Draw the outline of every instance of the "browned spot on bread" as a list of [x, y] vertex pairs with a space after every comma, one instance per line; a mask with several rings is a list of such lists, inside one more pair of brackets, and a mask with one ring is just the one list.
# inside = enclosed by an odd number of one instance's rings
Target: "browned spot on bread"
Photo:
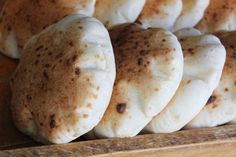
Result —
[[76, 55], [75, 54], [72, 58], [72, 61], [75, 62], [78, 56]]
[[88, 118], [88, 114], [83, 114], [83, 118]]
[[227, 88], [224, 89], [226, 93], [227, 92], [230, 90]]
[[89, 103], [85, 106], [88, 108], [92, 108], [92, 104], [90, 103]]
[[50, 128], [55, 128], [56, 127], [55, 114], [54, 114], [50, 116], [50, 123], [49, 121]]
[[215, 104], [212, 105], [212, 109], [214, 109], [218, 107], [218, 104], [213, 103]]
[[76, 67], [75, 72], [76, 75], [80, 75], [80, 68], [78, 67]]
[[35, 50], [36, 52], [42, 49], [43, 49], [43, 45], [38, 46]]
[[138, 58], [137, 63], [138, 65], [142, 65], [143, 61], [143, 59], [142, 58]]
[[217, 97], [212, 95], [208, 100], [206, 105], [208, 105], [214, 103], [216, 101]]
[[120, 103], [116, 105], [116, 108], [117, 112], [121, 114], [125, 112], [126, 108], [126, 103]]
[[49, 80], [49, 78], [48, 74], [44, 69], [43, 74], [43, 75], [46, 80]]
[[72, 48], [74, 45], [75, 44], [71, 41], [70, 40], [69, 44]]

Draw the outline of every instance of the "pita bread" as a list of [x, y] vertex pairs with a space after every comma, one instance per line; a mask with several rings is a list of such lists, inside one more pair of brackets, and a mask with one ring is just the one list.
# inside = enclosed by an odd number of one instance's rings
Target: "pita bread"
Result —
[[30, 37], [40, 32], [45, 28], [50, 25], [58, 21], [64, 17], [72, 14], [79, 13], [84, 14], [90, 16], [93, 14], [94, 10], [95, 0], [70, 0], [69, 2], [66, 0], [49, 1], [47, 0], [34, 1], [30, 0], [8, 0], [5, 4], [3, 9], [0, 15], [0, 50], [6, 55], [13, 58], [19, 58], [22, 50], [25, 44]]
[[235, 63], [236, 55], [236, 32], [224, 32], [220, 33], [217, 33], [217, 35], [221, 40], [227, 51], [226, 63], [224, 68], [222, 77], [219, 85], [212, 95], [209, 99], [208, 102], [203, 109], [186, 127], [187, 128], [213, 127], [224, 124], [231, 121], [232, 119], [236, 117], [236, 61]]
[[141, 12], [145, 3], [145, 0], [101, 0], [97, 0], [96, 5], [95, 13], [94, 16], [104, 23], [104, 24], [107, 28], [111, 28], [114, 26], [121, 24], [127, 23], [131, 23], [135, 21]]
[[179, 40], [182, 46], [184, 57], [184, 67], [183, 78], [181, 83], [174, 97], [162, 112], [153, 118], [153, 120], [145, 127], [144, 131], [148, 132], [159, 133], [168, 133], [180, 130], [183, 127], [195, 117], [199, 113], [206, 103], [208, 99], [211, 95], [213, 91], [217, 86], [219, 82], [222, 72], [225, 61], [225, 57], [226, 53], [224, 47], [220, 42], [218, 38], [212, 35], [197, 35], [192, 36], [189, 34]]
[[182, 9], [182, 0], [146, 0], [146, 3], [142, 12], [138, 19], [139, 23], [140, 23], [146, 28], [151, 27], [158, 28], [162, 28], [170, 30], [172, 30], [176, 20], [180, 14]]
[[[159, 113], [166, 105], [172, 97], [177, 89], [182, 77], [183, 63], [183, 59], [181, 47], [175, 36], [171, 33], [165, 30], [152, 28], [146, 30], [135, 24], [133, 24], [123, 27], [121, 32], [119, 28], [112, 29], [111, 33], [117, 66], [117, 75], [111, 101], [105, 114], [99, 124], [95, 127], [94, 132], [97, 137], [131, 137], [137, 135], [155, 115]], [[113, 36], [115, 34], [119, 34], [118, 38]], [[117, 29], [120, 33], [116, 33]]]
[[183, 7], [182, 11], [180, 15], [175, 23], [174, 29], [172, 30], [176, 31], [185, 28], [193, 28], [202, 18], [204, 14], [204, 12], [208, 5], [210, 0], [183, 0]]
[[12, 108], [13, 118], [18, 129], [22, 132], [32, 137], [36, 140], [45, 143], [65, 143], [73, 140], [91, 130], [101, 119], [109, 103], [115, 78], [115, 64], [113, 51], [109, 35], [103, 24], [94, 18], [90, 17], [84, 17], [80, 15], [75, 15], [67, 17], [56, 24], [49, 27], [37, 35], [31, 38], [27, 43], [23, 51], [20, 63], [14, 75], [11, 83], [12, 95]]
[[222, 30], [226, 30], [228, 31], [232, 30], [236, 30], [236, 1], [234, 0], [211, 0], [209, 5], [205, 12], [204, 16], [197, 26], [197, 28], [201, 31], [205, 33], [210, 32], [214, 32]]

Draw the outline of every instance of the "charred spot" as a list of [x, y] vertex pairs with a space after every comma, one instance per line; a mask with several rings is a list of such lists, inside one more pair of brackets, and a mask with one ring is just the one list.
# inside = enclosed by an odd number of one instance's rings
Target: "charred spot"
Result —
[[34, 50], [37, 51], [38, 51], [42, 49], [44, 47], [41, 45]]
[[48, 52], [48, 56], [51, 56], [52, 54], [52, 52]]
[[75, 74], [78, 75], [80, 75], [80, 68], [77, 67], [75, 70]]
[[138, 58], [137, 63], [138, 65], [142, 65], [143, 61], [143, 59], [142, 58]]
[[50, 128], [55, 128], [56, 127], [55, 114], [54, 114], [50, 116], [50, 123], [49, 121]]
[[71, 41], [70, 40], [69, 44], [72, 48], [74, 45], [75, 44]]
[[32, 99], [33, 98], [29, 95], [26, 96], [26, 97], [28, 101], [31, 101]]
[[9, 26], [7, 29], [9, 32], [13, 29]]
[[226, 93], [227, 92], [230, 90], [227, 88], [224, 89]]
[[141, 50], [140, 51], [140, 55], [145, 55], [146, 53], [147, 52], [143, 49]]
[[81, 26], [77, 27], [80, 29], [83, 29], [83, 27]]
[[34, 63], [36, 65], [38, 65], [38, 61], [39, 62], [37, 59]]
[[212, 15], [213, 19], [216, 19], [217, 17], [217, 13], [215, 11]]
[[211, 96], [208, 100], [206, 105], [208, 105], [214, 102], [217, 98], [216, 96]]
[[166, 42], [166, 39], [162, 39], [162, 42]]
[[45, 64], [45, 67], [48, 68], [50, 67], [50, 64]]
[[126, 103], [121, 103], [117, 104], [116, 108], [117, 112], [121, 114], [125, 112], [126, 108]]
[[55, 58], [56, 59], [58, 59], [62, 57], [63, 55], [63, 53], [60, 53], [56, 55]]
[[75, 54], [72, 58], [72, 61], [75, 62], [78, 56], [76, 55]]
[[46, 80], [50, 79], [49, 78], [48, 73], [45, 71], [43, 71], [43, 75]]
[[233, 46], [235, 45], [233, 45], [228, 46], [232, 49], [236, 48]]
[[43, 126], [43, 123], [41, 121], [40, 126]]

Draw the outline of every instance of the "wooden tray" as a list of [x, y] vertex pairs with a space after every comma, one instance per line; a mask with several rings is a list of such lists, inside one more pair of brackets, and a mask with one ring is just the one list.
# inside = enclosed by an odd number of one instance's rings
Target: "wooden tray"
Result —
[[[215, 128], [188, 130], [178, 132], [170, 134], [163, 134], [143, 135], [132, 138], [114, 139], [96, 140], [76, 142], [60, 145], [37, 146], [32, 142], [27, 142], [20, 145], [16, 145], [11, 147], [5, 148], [1, 148], [0, 155], [2, 157], [14, 156], [19, 157], [32, 156], [36, 157], [51, 156], [55, 157], [82, 156], [95, 156], [104, 157], [108, 156], [121, 157], [125, 156], [134, 157], [150, 157], [154, 156], [163, 157], [208, 157], [236, 157], [236, 126], [232, 126], [223, 126]], [[18, 149], [14, 148], [18, 147]]]

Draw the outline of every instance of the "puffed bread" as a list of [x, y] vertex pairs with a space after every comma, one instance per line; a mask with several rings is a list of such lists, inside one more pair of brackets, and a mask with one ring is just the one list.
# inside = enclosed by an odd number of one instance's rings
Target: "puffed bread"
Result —
[[177, 19], [174, 26], [173, 31], [176, 31], [185, 28], [193, 28], [202, 18], [204, 14], [206, 8], [208, 7], [209, 3], [210, 0], [182, 0], [183, 2], [183, 7], [182, 11], [180, 15]]
[[154, 117], [152, 121], [146, 126], [144, 130], [145, 132], [160, 133], [168, 133], [180, 130], [198, 114], [204, 106], [211, 95], [213, 91], [218, 85], [222, 72], [225, 61], [225, 50], [223, 46], [220, 42], [218, 38], [212, 35], [197, 35], [196, 37], [195, 30], [193, 36], [188, 32], [184, 37], [183, 33], [175, 33], [178, 34], [182, 34], [179, 40], [182, 46], [184, 57], [184, 65], [183, 78], [181, 83], [174, 97], [161, 113]]
[[93, 131], [97, 137], [131, 137], [137, 135], [153, 117], [161, 111], [167, 104], [174, 94], [182, 78], [183, 64], [183, 57], [181, 47], [176, 37], [171, 32], [161, 29], [152, 28], [150, 29], [144, 29], [140, 26], [136, 24], [129, 24], [131, 25], [120, 26], [111, 30], [111, 34], [117, 66], [117, 76], [110, 104], [103, 118]]
[[209, 99], [208, 102], [202, 110], [186, 127], [187, 128], [213, 127], [224, 124], [231, 121], [232, 120], [236, 117], [236, 61], [235, 63], [236, 55], [236, 32], [221, 32], [215, 34], [218, 36], [225, 47], [227, 51], [226, 64], [225, 64], [223, 72], [219, 86], [217, 88]]
[[158, 28], [162, 28], [170, 30], [172, 30], [176, 20], [180, 14], [182, 10], [182, 0], [146, 0], [146, 3], [143, 10], [140, 15], [138, 19], [138, 22], [142, 24], [145, 28], [151, 27]]
[[12, 79], [11, 85], [12, 93], [12, 108], [13, 118], [18, 129], [22, 132], [43, 143], [65, 143], [73, 140], [91, 130], [101, 119], [109, 103], [115, 78], [115, 64], [113, 51], [108, 32], [102, 24], [94, 18], [90, 17], [85, 17], [81, 15], [75, 15], [67, 17], [61, 21], [47, 28], [39, 34], [31, 38], [27, 43], [23, 51], [20, 63]]
[[204, 33], [209, 33], [224, 30], [230, 31], [232, 30], [236, 30], [236, 1], [234, 0], [211, 0], [209, 5], [205, 12], [204, 16], [197, 26], [198, 29]]
[[6, 55], [13, 58], [19, 58], [22, 50], [25, 44], [30, 37], [40, 32], [45, 28], [54, 23], [60, 20], [64, 17], [71, 14], [80, 13], [90, 16], [94, 13], [95, 0], [55, 0], [57, 1], [42, 0], [38, 1], [34, 0], [7, 0], [2, 11], [0, 15], [0, 50]]
[[145, 3], [145, 0], [97, 0], [96, 5], [95, 13], [94, 16], [104, 23], [105, 26], [110, 29], [111, 28], [118, 25], [126, 23], [131, 23], [135, 21], [141, 12]]

